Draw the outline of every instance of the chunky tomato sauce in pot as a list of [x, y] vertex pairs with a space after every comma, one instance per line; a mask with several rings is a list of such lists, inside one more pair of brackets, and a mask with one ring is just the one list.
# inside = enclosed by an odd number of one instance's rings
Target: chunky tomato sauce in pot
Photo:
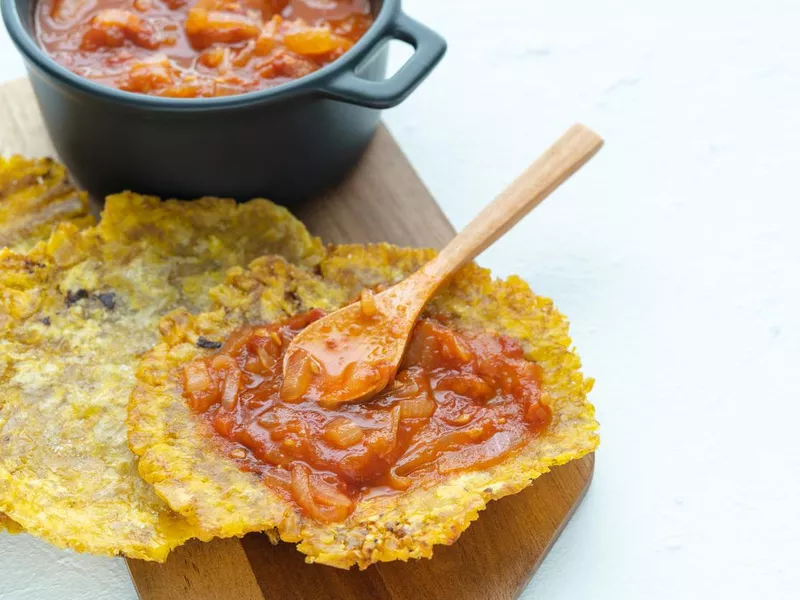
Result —
[[39, 45], [59, 63], [81, 76], [126, 91], [169, 97], [208, 97], [238, 94], [268, 88], [309, 74], [337, 59], [362, 37], [373, 21], [368, 0], [39, 0], [36, 9], [36, 35]]
[[325, 314], [316, 309], [282, 322], [259, 327], [246, 327], [236, 331], [214, 355], [191, 362], [183, 370], [184, 394], [193, 410], [202, 415], [229, 457], [237, 461], [241, 468], [259, 474], [266, 483], [291, 499], [311, 517], [324, 522], [346, 519], [361, 497], [402, 492], [413, 486], [438, 481], [458, 472], [495, 466], [543, 430], [551, 422], [551, 411], [541, 401], [541, 368], [524, 358], [519, 341], [494, 333], [457, 331], [441, 319], [425, 318], [418, 322], [396, 379], [378, 395], [357, 403], [325, 408], [314, 393], [305, 394], [302, 381], [293, 382], [294, 393], [283, 393], [282, 360], [287, 346], [299, 331]]

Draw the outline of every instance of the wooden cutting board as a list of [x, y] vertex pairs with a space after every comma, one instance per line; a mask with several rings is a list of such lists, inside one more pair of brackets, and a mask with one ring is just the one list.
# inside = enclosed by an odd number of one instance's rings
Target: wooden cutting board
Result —
[[[380, 564], [363, 571], [343, 571], [324, 566], [304, 564], [302, 555], [290, 544], [271, 545], [265, 536], [253, 533], [242, 539], [217, 540], [211, 543], [189, 543], [173, 552], [164, 565], [128, 559], [131, 575], [142, 600], [189, 600], [353, 599], [400, 600], [421, 598], [443, 600], [503, 600], [517, 597], [586, 493], [594, 468], [593, 454], [544, 475], [523, 493], [492, 503], [452, 547], [437, 547], [432, 560]], [[382, 127], [360, 165], [338, 189], [295, 210], [311, 231], [327, 242], [389, 242], [402, 245], [442, 247], [453, 235], [453, 229], [387, 130]], [[0, 87], [0, 152], [39, 156], [53, 153], [28, 81], [23, 80]]]

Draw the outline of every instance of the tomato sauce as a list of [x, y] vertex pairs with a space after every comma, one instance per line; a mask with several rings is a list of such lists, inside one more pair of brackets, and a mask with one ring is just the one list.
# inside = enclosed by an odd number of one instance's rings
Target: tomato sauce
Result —
[[417, 324], [398, 373], [387, 388], [375, 396], [357, 403], [325, 408], [314, 398], [305, 396], [287, 401], [281, 396], [283, 354], [294, 336], [309, 324], [325, 315], [322, 310], [313, 310], [282, 322], [259, 327], [245, 327], [232, 334], [218, 352], [185, 365], [183, 372], [183, 392], [191, 408], [205, 418], [225, 453], [243, 469], [256, 473], [319, 522], [346, 519], [359, 499], [377, 494], [396, 493], [467, 470], [493, 467], [549, 425], [551, 412], [541, 401], [541, 367], [525, 359], [519, 341], [490, 332], [477, 333], [453, 330], [442, 319], [422, 318]]
[[82, 77], [126, 91], [169, 97], [209, 97], [239, 94], [271, 87], [309, 74], [338, 58], [363, 36], [373, 21], [368, 0], [39, 0], [35, 11], [36, 35], [39, 45], [59, 63]]

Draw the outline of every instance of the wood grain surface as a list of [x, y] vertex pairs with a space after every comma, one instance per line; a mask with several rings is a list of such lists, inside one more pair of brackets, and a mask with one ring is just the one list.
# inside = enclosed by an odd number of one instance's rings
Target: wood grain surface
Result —
[[[504, 600], [516, 597], [528, 581], [587, 491], [594, 468], [594, 454], [546, 473], [523, 493], [492, 503], [453, 546], [436, 548], [433, 559], [373, 566], [364, 571], [343, 571], [323, 566], [304, 564], [302, 555], [289, 544], [272, 545], [264, 535], [252, 534], [242, 539], [217, 540], [207, 544], [192, 542], [174, 551], [164, 565], [128, 559], [129, 568], [141, 600], [227, 600], [356, 599], [398, 600], [430, 598], [440, 600]], [[401, 245], [442, 247], [453, 235], [454, 231], [386, 129], [382, 128], [359, 166], [339, 188], [296, 209], [296, 213], [314, 233], [331, 243], [386, 241]], [[36, 156], [53, 154], [28, 81], [23, 80], [0, 87], [0, 152]]]

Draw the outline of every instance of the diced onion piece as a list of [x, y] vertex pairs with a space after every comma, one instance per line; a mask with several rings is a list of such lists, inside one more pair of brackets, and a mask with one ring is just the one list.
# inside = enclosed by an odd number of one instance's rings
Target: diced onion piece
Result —
[[356, 444], [362, 440], [364, 436], [363, 430], [351, 420], [344, 417], [337, 417], [326, 426], [323, 435], [324, 440], [333, 446], [340, 449], [346, 449]]
[[399, 373], [394, 381], [392, 391], [392, 396], [400, 400], [407, 399], [412, 399], [421, 395], [430, 396], [430, 384], [427, 375], [416, 369], [414, 370], [406, 370]]
[[275, 39], [267, 34], [262, 33], [255, 42], [255, 46], [253, 52], [255, 55], [260, 57], [267, 56], [272, 51], [276, 44]]
[[[349, 511], [349, 507], [341, 506], [332, 506], [326, 505], [320, 506], [315, 500], [311, 485], [308, 468], [300, 464], [294, 464], [292, 467], [292, 475], [290, 488], [293, 498], [301, 508], [302, 508], [313, 518], [322, 522], [330, 522], [345, 519]], [[320, 492], [317, 487], [317, 494], [320, 495], [325, 492]]]
[[192, 408], [197, 411], [205, 411], [212, 405], [218, 401], [218, 391], [208, 371], [205, 361], [201, 360], [197, 360], [189, 363], [184, 367], [184, 384], [186, 392], [189, 394]]
[[254, 54], [260, 57], [266, 57], [275, 49], [281, 26], [283, 22], [283, 17], [279, 14], [273, 14], [271, 20], [265, 23], [262, 28], [261, 33], [257, 40], [255, 41]]
[[260, 24], [251, 21], [248, 17], [239, 14], [207, 9], [195, 6], [188, 11], [185, 27], [187, 35], [195, 48], [204, 49], [215, 43], [232, 44], [259, 37], [261, 31]]
[[212, 370], [216, 372], [223, 372], [234, 368], [238, 368], [238, 366], [233, 358], [229, 356], [224, 354], [220, 354], [213, 358], [210, 365]]
[[274, 366], [276, 362], [274, 357], [268, 353], [265, 347], [259, 344], [256, 351], [259, 361], [261, 365], [265, 371], [270, 371]]
[[372, 434], [367, 444], [370, 450], [380, 457], [385, 458], [393, 452], [396, 446], [400, 420], [400, 406], [395, 406], [391, 411], [390, 416], [390, 420], [388, 428]]
[[341, 471], [345, 473], [350, 477], [354, 479], [358, 479], [365, 469], [367, 469], [372, 459], [372, 454], [369, 452], [365, 452], [361, 453], [349, 453], [344, 456], [338, 464]]
[[455, 356], [460, 359], [465, 363], [471, 361], [473, 357], [473, 353], [470, 347], [464, 339], [459, 334], [454, 334], [451, 339]]
[[451, 391], [463, 397], [478, 401], [487, 401], [495, 395], [494, 389], [484, 379], [477, 375], [469, 373], [461, 373], [456, 375], [447, 375], [441, 378], [436, 385], [436, 390], [446, 390]]
[[242, 370], [248, 373], [259, 373], [259, 374], [263, 372], [263, 367], [261, 362], [257, 354], [250, 354], [246, 356]]
[[140, 47], [148, 49], [155, 49], [159, 46], [157, 33], [149, 23], [136, 14], [130, 11], [117, 9], [104, 9], [95, 14], [82, 38], [81, 46], [82, 50], [93, 50], [103, 47], [118, 47], [123, 45], [126, 40]]
[[433, 447], [427, 446], [428, 445], [409, 450], [395, 466], [396, 472], [400, 475], [407, 475], [434, 462], [441, 453], [451, 450], [455, 450], [462, 446], [473, 443], [473, 440], [469, 434], [463, 431], [452, 431], [443, 435], [437, 439]]
[[232, 67], [240, 68], [245, 67], [249, 62], [254, 53], [256, 46], [256, 40], [251, 40], [246, 43], [244, 47], [234, 53], [231, 62]]
[[134, 64], [131, 68], [128, 77], [128, 81], [123, 88], [129, 91], [141, 93], [147, 93], [164, 88], [172, 84], [173, 80], [173, 76], [172, 67], [167, 56], [163, 54], [160, 54]]
[[465, 425], [469, 423], [472, 419], [474, 415], [469, 412], [464, 412], [460, 414], [451, 419], [447, 419], [447, 422], [457, 425]]
[[390, 430], [393, 446], [396, 442], [399, 431], [400, 417], [400, 406], [395, 406], [392, 410], [390, 416], [391, 419], [390, 424]]
[[241, 384], [241, 378], [242, 374], [236, 362], [232, 357], [225, 355], [218, 355], [212, 360], [211, 365], [212, 370], [216, 373], [222, 389], [220, 402], [226, 410], [234, 410]]
[[[280, 444], [272, 443], [267, 443], [263, 446], [253, 450], [254, 454], [259, 460], [275, 465], [288, 468], [292, 462], [291, 458], [282, 452]], [[228, 415], [232, 413], [224, 413]]]
[[400, 408], [400, 419], [429, 418], [434, 414], [436, 407], [435, 401], [428, 395], [424, 394], [408, 399], [401, 400], [398, 404]]
[[463, 432], [468, 436], [470, 440], [474, 441], [478, 441], [483, 439], [487, 436], [487, 432], [490, 436], [491, 433], [487, 431], [484, 427], [479, 426], [475, 427], [471, 427]]
[[322, 27], [312, 27], [288, 33], [284, 37], [284, 44], [290, 50], [298, 54], [314, 56], [324, 54], [338, 50], [347, 50], [352, 46], [352, 42], [346, 38], [333, 34], [328, 28]]
[[437, 455], [435, 450], [430, 448], [419, 448], [415, 450], [407, 452], [395, 466], [393, 470], [395, 475], [401, 476], [405, 476], [421, 468], [434, 461]]
[[388, 472], [388, 482], [390, 486], [394, 489], [403, 491], [408, 489], [412, 485], [412, 480], [408, 477], [400, 475], [397, 473], [395, 468], [391, 468]]
[[221, 398], [221, 405], [227, 410], [234, 410], [238, 397], [240, 389], [242, 376], [242, 372], [237, 368], [236, 370], [232, 370], [227, 373], [223, 386]]
[[228, 336], [220, 350], [220, 354], [228, 354], [233, 355], [238, 353], [252, 337], [252, 331], [248, 328], [245, 327], [235, 331]]
[[283, 400], [287, 402], [298, 402], [308, 390], [312, 382], [314, 374], [312, 365], [313, 359], [304, 350], [300, 350], [294, 354], [285, 368], [286, 376], [282, 385], [281, 394]]
[[292, 79], [298, 79], [316, 71], [320, 67], [314, 60], [289, 51], [285, 48], [278, 48], [274, 49], [267, 58], [264, 65], [259, 71], [259, 75], [265, 79], [274, 79], [280, 77], [286, 77]]
[[203, 52], [197, 59], [199, 63], [208, 68], [217, 68], [227, 59], [230, 51], [228, 47], [214, 47]]
[[309, 471], [305, 466], [295, 463], [292, 467], [291, 488], [292, 496], [299, 506], [304, 509], [312, 515], [316, 509], [316, 505], [310, 487]]
[[406, 368], [411, 365], [420, 365], [429, 364], [436, 355], [438, 344], [436, 335], [439, 331], [438, 327], [428, 320], [422, 320], [416, 324], [414, 331], [404, 355], [401, 365], [401, 369]]
[[317, 503], [333, 507], [342, 507], [349, 510], [352, 505], [352, 501], [346, 495], [342, 493], [336, 488], [326, 482], [317, 475], [310, 476], [310, 485], [313, 498]]
[[229, 437], [233, 434], [233, 430], [236, 424], [236, 418], [233, 412], [225, 411], [217, 411], [212, 420], [212, 424], [217, 433], [225, 437]]
[[201, 85], [196, 83], [186, 83], [186, 84], [171, 86], [159, 92], [159, 95], [168, 97], [185, 98], [192, 98], [197, 97], [202, 94], [205, 88]]
[[213, 386], [213, 382], [208, 372], [205, 362], [201, 360], [191, 362], [184, 367], [185, 383], [186, 389], [190, 394], [201, 393], [205, 393]]

